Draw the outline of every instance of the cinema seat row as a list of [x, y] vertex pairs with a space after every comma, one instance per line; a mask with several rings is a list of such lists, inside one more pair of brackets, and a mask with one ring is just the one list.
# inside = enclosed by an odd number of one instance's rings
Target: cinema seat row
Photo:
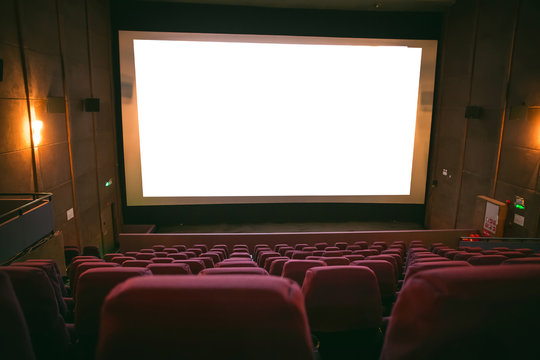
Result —
[[[131, 358], [203, 358], [312, 359], [375, 358], [388, 359], [432, 359], [448, 351], [448, 358], [495, 358], [482, 355], [513, 354], [526, 355], [533, 345], [522, 342], [532, 337], [522, 331], [538, 332], [539, 312], [532, 304], [539, 299], [540, 265], [524, 264], [517, 266], [474, 266], [468, 261], [450, 259], [438, 253], [451, 254], [441, 243], [428, 248], [419, 242], [412, 242], [406, 251], [405, 244], [377, 245], [376, 253], [352, 261], [344, 256], [321, 256], [317, 259], [284, 257], [279, 251], [285, 244], [273, 249], [261, 244], [251, 254], [247, 247], [204, 249], [184, 261], [215, 251], [220, 260], [212, 267], [200, 259], [194, 261], [204, 267], [195, 274], [187, 262], [157, 263], [147, 260], [112, 261], [129, 254], [118, 252], [102, 259], [89, 255], [74, 259], [69, 270], [74, 298], [69, 299], [56, 264], [50, 260], [31, 260], [0, 268], [0, 285], [4, 286], [0, 300], [12, 315], [6, 317], [17, 331], [4, 338], [16, 336], [12, 348], [19, 356], [9, 358], [50, 359], [91, 359], [96, 351], [96, 359]], [[282, 276], [267, 276], [274, 262], [283, 260]], [[495, 354], [488, 346], [496, 346], [486, 332], [498, 340], [502, 350]], [[295, 244], [294, 251], [314, 252], [309, 246]], [[506, 310], [505, 302], [511, 303], [511, 297], [523, 305]], [[396, 300], [397, 281], [406, 278]], [[164, 247], [139, 252], [146, 253], [166, 252]], [[446, 338], [445, 333], [460, 342], [461, 348]], [[326, 261], [334, 258], [346, 258], [349, 263]], [[502, 339], [505, 327], [515, 332]], [[394, 302], [391, 317], [382, 318]], [[415, 325], [422, 325], [423, 336], [417, 334]], [[73, 321], [68, 320], [71, 307], [75, 313]], [[426, 342], [432, 330], [435, 341]], [[466, 315], [450, 313], [459, 311], [461, 306]], [[500, 330], [502, 334], [492, 334], [491, 328]], [[466, 324], [461, 338], [460, 323]], [[249, 256], [231, 257], [235, 253]], [[143, 263], [130, 266], [130, 261]]]

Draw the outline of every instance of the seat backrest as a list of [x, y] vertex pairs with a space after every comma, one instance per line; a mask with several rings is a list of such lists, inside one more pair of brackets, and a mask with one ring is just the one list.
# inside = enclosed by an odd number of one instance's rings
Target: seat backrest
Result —
[[129, 278], [139, 276], [152, 275], [151, 271], [145, 268], [131, 267], [115, 267], [111, 268], [96, 268], [87, 270], [80, 276], [77, 287], [75, 314], [75, 325], [79, 339], [79, 345], [87, 352], [91, 353], [94, 349], [97, 338], [101, 308], [105, 298], [114, 287]]
[[289, 280], [277, 277], [263, 276], [216, 275], [191, 277], [166, 276], [132, 279], [115, 288], [106, 299], [103, 309], [97, 360], [140, 358], [165, 359], [173, 358], [186, 359], [276, 359], [295, 360], [312, 359], [312, 345], [301, 290], [296, 284]]
[[70, 341], [64, 320], [60, 313], [54, 291], [47, 275], [44, 270], [35, 267], [13, 266], [0, 267], [0, 271], [4, 272], [9, 277], [27, 323], [35, 355], [37, 359], [62, 359], [67, 353], [70, 343]]
[[478, 255], [471, 257], [466, 261], [469, 263], [476, 266], [492, 265], [496, 265], [500, 264], [509, 258], [505, 257], [507, 256], [497, 255]]
[[191, 259], [194, 260], [199, 260], [203, 261], [205, 268], [213, 268], [214, 266], [214, 262], [211, 257], [209, 257], [203, 256], [201, 253], [201, 256], [193, 258]]
[[8, 359], [16, 359], [31, 360], [35, 359], [29, 332], [24, 316], [8, 276], [4, 273], [0, 271], [0, 317], [2, 324], [0, 327], [0, 347], [2, 356]]
[[334, 266], [349, 265], [350, 261], [349, 259], [343, 256], [339, 257], [322, 257], [320, 260], [324, 262], [327, 266]]
[[381, 297], [385, 302], [387, 299], [394, 300], [397, 288], [397, 280], [395, 276], [395, 272], [392, 264], [385, 260], [359, 260], [351, 263], [351, 265], [358, 266], [362, 266], [370, 268], [374, 273], [377, 279]]
[[[147, 253], [140, 252], [136, 254], [135, 259], [138, 260], [150, 260], [154, 258], [155, 256], [153, 252], [151, 253], [149, 252]], [[187, 255], [184, 256], [187, 258]]]
[[208, 268], [201, 271], [198, 275], [269, 275], [267, 271], [263, 268], [245, 267], [227, 267], [223, 268]]
[[111, 262], [86, 262], [81, 264], [80, 264], [75, 271], [75, 275], [74, 276], [73, 281], [71, 284], [72, 295], [75, 300], [76, 298], [77, 284], [81, 274], [88, 270], [93, 268], [104, 267], [116, 267], [121, 266], [117, 263]]
[[289, 260], [288, 258], [285, 258], [281, 259], [275, 259], [270, 266], [269, 271], [268, 271], [270, 275], [279, 276], [281, 276], [283, 269], [284, 264]]
[[540, 264], [540, 257], [525, 257], [523, 258], [514, 258], [506, 260], [501, 264], [505, 265], [509, 265], [528, 264]]
[[285, 263], [283, 267], [282, 276], [293, 280], [297, 282], [301, 287], [304, 280], [305, 274], [308, 269], [312, 267], [322, 266], [326, 266], [325, 262], [318, 260], [290, 260]]
[[365, 329], [376, 329], [380, 327], [382, 320], [382, 306], [376, 277], [373, 271], [366, 267], [358, 266], [327, 266], [323, 267], [313, 267], [307, 270], [302, 290], [305, 298], [306, 309], [311, 330], [315, 332], [338, 332]]
[[538, 335], [540, 331], [540, 265], [504, 266], [459, 267], [429, 270], [418, 273], [404, 284], [393, 310], [380, 359], [384, 360], [395, 359], [525, 359], [538, 354]]
[[466, 261], [434, 261], [432, 262], [417, 263], [408, 267], [405, 275], [404, 282], [406, 282], [416, 274], [423, 271], [434, 269], [454, 267], [464, 267], [462, 266], [468, 267], [473, 266]]
[[215, 265], [216, 268], [233, 267], [259, 267], [256, 265], [258, 264], [253, 261], [247, 259], [245, 260], [231, 261], [225, 260], [220, 262]]
[[21, 266], [36, 267], [40, 268], [45, 271], [50, 281], [53, 288], [60, 312], [65, 318], [67, 314], [67, 306], [63, 297], [68, 295], [57, 265], [54, 261], [50, 261], [44, 260], [40, 261], [34, 260], [28, 260], [21, 263], [12, 263], [11, 266]]
[[188, 264], [172, 263], [152, 263], [146, 267], [151, 271], [153, 275], [188, 275], [192, 274], [190, 266]]
[[123, 256], [125, 255], [121, 253], [108, 253], [104, 255], [103, 258], [106, 262], [111, 262], [114, 257]]
[[197, 274], [205, 268], [205, 264], [204, 264], [203, 260], [194, 260], [190, 258], [191, 259], [185, 260], [175, 260], [171, 263], [176, 264], [174, 263], [187, 264], [190, 268], [190, 270], [192, 274]]
[[124, 267], [146, 267], [150, 264], [152, 264], [152, 261], [150, 260], [128, 260], [122, 263], [123, 268]]

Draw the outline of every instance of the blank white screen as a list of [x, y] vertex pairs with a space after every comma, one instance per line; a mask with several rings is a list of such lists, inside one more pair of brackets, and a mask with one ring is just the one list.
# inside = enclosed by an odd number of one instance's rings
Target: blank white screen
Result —
[[207, 39], [158, 40], [145, 38], [132, 40], [140, 161], [140, 187], [143, 199], [175, 198], [180, 203], [199, 198], [201, 202], [252, 202], [265, 201], [310, 198], [399, 196], [402, 200], [411, 196], [422, 52], [422, 48], [393, 45], [328, 44], [326, 37], [324, 43], [274, 42], [243, 36], [240, 41]]

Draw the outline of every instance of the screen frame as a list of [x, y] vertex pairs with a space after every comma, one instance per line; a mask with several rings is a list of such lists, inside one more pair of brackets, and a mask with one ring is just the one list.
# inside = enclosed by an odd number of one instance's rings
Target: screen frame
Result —
[[[127, 31], [121, 30], [118, 34], [120, 57], [128, 61], [120, 62], [122, 109], [122, 124], [126, 201], [127, 206], [219, 204], [254, 204], [277, 203], [355, 203], [424, 204], [428, 166], [430, 137], [434, 97], [437, 51], [438, 40], [399, 39], [386, 39], [308, 36], [192, 33], [171, 32]], [[337, 196], [326, 195], [320, 196], [238, 196], [186, 197], [143, 197], [138, 126], [138, 120], [132, 121], [127, 119], [137, 119], [137, 99], [133, 44], [134, 39], [184, 40], [211, 41], [303, 43], [326, 44], [398, 46], [422, 47], [422, 62], [420, 77], [411, 182], [411, 191], [409, 195], [359, 195]], [[131, 103], [126, 102], [131, 98]]]

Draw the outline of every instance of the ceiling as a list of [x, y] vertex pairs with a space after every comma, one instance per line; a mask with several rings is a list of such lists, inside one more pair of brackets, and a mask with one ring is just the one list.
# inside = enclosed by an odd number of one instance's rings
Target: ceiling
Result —
[[209, 4], [250, 6], [282, 8], [316, 9], [339, 10], [376, 11], [402, 11], [441, 12], [454, 4], [455, 0], [138, 0], [145, 2], [169, 2], [186, 3]]

